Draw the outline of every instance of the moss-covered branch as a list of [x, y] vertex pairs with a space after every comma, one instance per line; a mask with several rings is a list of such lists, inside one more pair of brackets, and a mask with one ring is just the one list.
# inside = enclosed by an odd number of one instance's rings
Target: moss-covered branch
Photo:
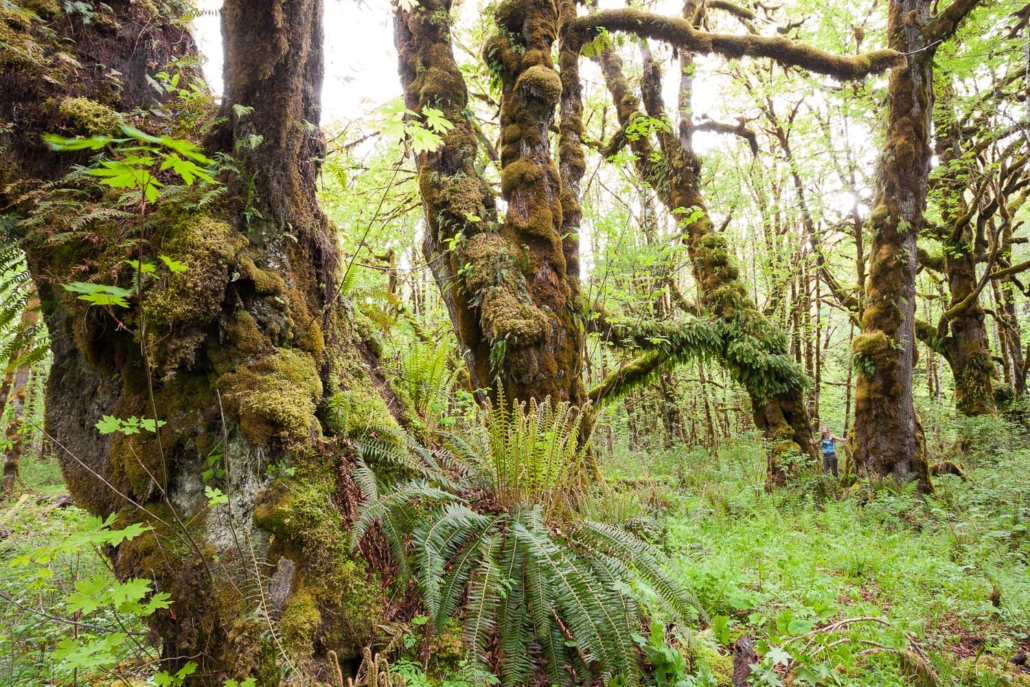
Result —
[[1000, 270], [995, 271], [990, 274], [990, 279], [1000, 279], [1024, 272], [1030, 269], [1030, 260], [1025, 261]]
[[816, 73], [829, 75], [841, 80], [854, 80], [885, 71], [902, 59], [897, 51], [883, 50], [852, 56], [842, 56], [796, 42], [786, 37], [716, 34], [697, 29], [686, 19], [659, 15], [649, 12], [628, 8], [602, 11], [576, 19], [574, 27], [583, 43], [591, 40], [600, 29], [615, 32], [623, 32], [662, 41], [681, 49], [704, 54], [717, 54], [730, 59], [750, 58], [770, 58], [784, 65], [795, 66]]
[[928, 43], [946, 40], [953, 35], [961, 23], [976, 7], [983, 4], [983, 0], [956, 0], [943, 11], [938, 13], [924, 29], [923, 34]]
[[712, 132], [737, 136], [747, 141], [753, 155], [758, 155], [758, 147], [757, 136], [753, 130], [746, 126], [746, 122], [742, 119], [734, 124], [718, 121], [706, 118], [692, 125], [693, 131]]

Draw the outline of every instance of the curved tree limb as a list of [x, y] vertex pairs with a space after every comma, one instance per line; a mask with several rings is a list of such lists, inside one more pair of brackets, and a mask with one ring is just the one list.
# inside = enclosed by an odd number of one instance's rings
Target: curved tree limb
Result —
[[577, 34], [581, 42], [586, 42], [593, 38], [599, 30], [630, 33], [643, 38], [652, 38], [695, 53], [716, 54], [732, 59], [745, 57], [773, 59], [779, 63], [834, 77], [840, 80], [854, 80], [885, 71], [903, 59], [901, 54], [892, 50], [880, 50], [853, 56], [842, 56], [799, 43], [786, 37], [718, 34], [696, 29], [690, 22], [682, 18], [664, 16], [629, 8], [614, 10], [606, 10], [576, 19], [570, 28]]

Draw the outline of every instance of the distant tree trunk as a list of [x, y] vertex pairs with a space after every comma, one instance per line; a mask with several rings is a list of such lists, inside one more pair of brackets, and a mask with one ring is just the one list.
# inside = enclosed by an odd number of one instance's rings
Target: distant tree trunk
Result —
[[[53, 366], [47, 390], [46, 427], [55, 440], [65, 478], [76, 503], [97, 515], [118, 514], [120, 526], [141, 521], [154, 529], [110, 553], [117, 576], [143, 578], [173, 597], [173, 606], [150, 619], [170, 671], [190, 659], [200, 664], [190, 684], [221, 685], [229, 678], [255, 677], [259, 685], [276, 685], [285, 676], [305, 683], [328, 680], [327, 651], [346, 659], [357, 657], [378, 631], [385, 595], [361, 556], [351, 554], [345, 527], [356, 503], [347, 495], [349, 451], [332, 437], [359, 439], [365, 427], [389, 427], [394, 419], [377, 389], [375, 342], [357, 335], [358, 312], [337, 296], [338, 258], [335, 238], [315, 199], [315, 180], [324, 145], [318, 127], [322, 64], [322, 0], [293, 0], [273, 6], [254, 0], [227, 0], [222, 11], [226, 61], [222, 119], [207, 145], [210, 151], [236, 154], [240, 174], [224, 173], [228, 193], [207, 208], [199, 207], [200, 190], [184, 190], [175, 203], [156, 201], [147, 224], [97, 220], [57, 246], [47, 239], [67, 230], [60, 215], [28, 233], [24, 243], [52, 337]], [[0, 189], [60, 179], [77, 158], [41, 148], [39, 133], [112, 134], [120, 112], [144, 129], [177, 136], [172, 124], [138, 114], [161, 103], [146, 78], [198, 57], [188, 34], [172, 19], [180, 6], [112, 1], [101, 10], [107, 19], [86, 24], [75, 14], [50, 16], [49, 28], [30, 17], [14, 23], [8, 9], [0, 17], [0, 26], [39, 47], [34, 60], [5, 65], [0, 92], [0, 119], [15, 123], [0, 135]], [[124, 258], [158, 253], [186, 264], [187, 271], [149, 282], [116, 322], [105, 308], [92, 308], [61, 287], [72, 279], [129, 285], [133, 275]], [[167, 423], [157, 432], [99, 434], [94, 426], [103, 416], [155, 418]], [[205, 486], [224, 491], [229, 503], [210, 507]], [[24, 198], [16, 207], [22, 213], [43, 212]], [[213, 465], [225, 471], [224, 477], [201, 477]], [[184, 83], [195, 75], [183, 66]]]
[[675, 385], [675, 380], [671, 369], [662, 370], [659, 379], [659, 388], [661, 395], [662, 416], [664, 421], [665, 439], [665, 444], [667, 448], [682, 441], [682, 420], [679, 405], [679, 400]]
[[[562, 54], [563, 75], [556, 72], [551, 56], [561, 24], [558, 10], [575, 13], [573, 3], [502, 1], [496, 12], [498, 33], [487, 42], [483, 55], [501, 81], [501, 197], [508, 203], [504, 222], [498, 220], [495, 198], [476, 168], [477, 138], [463, 111], [468, 105], [468, 90], [453, 56], [447, 17], [450, 5], [442, 0], [422, 0], [416, 10], [396, 9], [395, 36], [407, 108], [419, 113], [426, 107], [438, 108], [453, 125], [439, 150], [416, 155], [420, 187], [427, 218], [424, 252], [441, 288], [476, 387], [495, 389], [498, 380], [509, 401], [550, 398], [582, 406], [587, 401], [581, 373], [584, 356], [584, 330], [578, 280], [578, 185], [584, 166], [581, 148], [576, 60]], [[559, 101], [563, 111], [559, 170], [551, 157], [549, 133]]]
[[2, 483], [2, 494], [11, 493], [20, 477], [20, 467], [27, 441], [27, 425], [25, 419], [28, 384], [31, 368], [23, 360], [31, 351], [34, 338], [34, 331], [39, 323], [39, 300], [33, 288], [31, 292], [22, 309], [19, 331], [15, 335], [21, 339], [22, 344], [13, 349], [9, 359], [4, 361], [5, 367], [0, 388], [0, 415], [7, 408], [10, 414], [4, 434], [7, 444], [4, 460]]
[[[944, 176], [937, 187], [944, 221], [944, 274], [947, 278], [950, 300], [945, 309], [957, 311], [953, 317], [945, 317], [928, 342], [949, 363], [955, 383], [955, 406], [965, 416], [989, 415], [996, 411], [991, 381], [995, 374], [986, 322], [986, 315], [978, 296], [973, 296], [968, 306], [958, 307], [976, 292], [979, 280], [977, 265], [985, 258], [984, 222], [970, 223], [962, 197], [968, 186], [968, 178], [957, 179]], [[949, 98], [951, 90], [948, 86], [942, 89], [945, 98], [934, 106], [934, 119], [937, 142], [936, 152], [945, 170], [952, 164], [960, 164], [963, 151], [961, 147], [962, 132], [958, 130]]]

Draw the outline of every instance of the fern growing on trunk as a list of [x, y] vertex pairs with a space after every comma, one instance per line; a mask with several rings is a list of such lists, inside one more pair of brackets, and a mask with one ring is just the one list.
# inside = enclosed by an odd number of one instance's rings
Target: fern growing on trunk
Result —
[[[633, 636], [638, 633], [643, 613], [627, 590], [634, 584], [645, 583], [676, 618], [695, 617], [694, 598], [667, 573], [657, 551], [621, 528], [578, 518], [572, 506], [580, 484], [580, 453], [576, 442], [580, 413], [567, 404], [537, 403], [509, 407], [502, 402], [484, 409], [480, 422], [462, 432], [446, 435], [442, 451], [413, 450], [420, 476], [383, 489], [363, 462], [355, 477], [366, 499], [352, 533], [355, 546], [374, 524], [379, 524], [404, 572], [414, 569], [430, 620], [440, 630], [450, 619], [464, 614], [464, 638], [477, 660], [499, 673], [505, 685], [527, 684], [544, 671], [552, 683], [567, 684], [597, 677], [606, 683], [619, 675], [629, 685], [639, 682], [639, 667]], [[362, 455], [377, 456], [379, 451], [362, 451]]]

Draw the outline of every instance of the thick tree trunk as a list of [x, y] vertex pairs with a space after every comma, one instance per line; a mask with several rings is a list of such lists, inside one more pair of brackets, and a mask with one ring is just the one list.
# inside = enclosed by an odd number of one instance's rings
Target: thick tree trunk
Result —
[[[499, 221], [493, 196], [476, 169], [477, 139], [464, 111], [468, 101], [467, 87], [453, 57], [447, 15], [451, 5], [439, 0], [425, 0], [411, 13], [399, 7], [394, 26], [407, 107], [418, 113], [425, 107], [439, 108], [453, 127], [438, 150], [417, 155], [420, 186], [427, 219], [424, 253], [443, 292], [476, 387], [496, 394], [498, 382], [509, 401], [550, 398], [581, 406], [587, 401], [581, 375], [584, 345], [584, 331], [578, 281], [578, 186], [583, 167], [575, 102], [563, 101], [561, 172], [554, 164], [547, 135], [563, 92], [562, 77], [556, 72], [550, 55], [559, 29], [558, 5], [542, 1], [502, 3], [495, 12], [500, 32], [488, 41], [483, 56], [501, 80], [502, 172], [501, 195], [508, 205], [504, 221]], [[565, 78], [579, 82], [574, 72]]]
[[[945, 358], [950, 365], [955, 383], [955, 403], [957, 411], [967, 416], [990, 415], [996, 413], [992, 379], [996, 374], [991, 352], [986, 323], [986, 315], [978, 299], [976, 299], [950, 322], [950, 334], [945, 341], [946, 351]], [[976, 273], [976, 258], [968, 245], [953, 245], [945, 249], [945, 261], [951, 299], [949, 308], [961, 302], [974, 292], [979, 280]]]
[[[292, 0], [273, 5], [253, 0], [227, 0], [222, 14], [226, 56], [224, 122], [211, 137], [209, 148], [238, 155], [238, 173], [224, 173], [228, 193], [202, 210], [199, 191], [184, 190], [174, 203], [155, 202], [145, 220], [95, 221], [58, 246], [50, 238], [69, 229], [54, 214], [25, 237], [29, 265], [46, 307], [54, 360], [47, 392], [47, 428], [57, 445], [68, 487], [79, 505], [99, 514], [118, 513], [120, 525], [144, 521], [154, 532], [121, 545], [111, 555], [118, 576], [151, 579], [156, 590], [172, 593], [173, 607], [152, 616], [152, 627], [172, 670], [189, 657], [200, 665], [190, 684], [221, 685], [228, 678], [256, 677], [259, 685], [275, 685], [290, 674], [302, 682], [328, 678], [327, 653], [352, 659], [371, 641], [384, 606], [384, 597], [362, 558], [351, 556], [345, 528], [354, 503], [347, 495], [349, 455], [333, 436], [359, 438], [364, 427], [391, 424], [390, 412], [376, 388], [374, 343], [358, 337], [350, 304], [334, 298], [338, 278], [335, 242], [314, 198], [317, 160], [325, 150], [317, 126], [322, 64], [321, 0]], [[58, 180], [75, 160], [39, 148], [39, 133], [109, 134], [120, 112], [142, 111], [159, 104], [145, 76], [169, 68], [171, 60], [195, 55], [188, 33], [171, 21], [173, 5], [154, 16], [141, 4], [116, 1], [89, 25], [72, 16], [55, 16], [58, 35], [47, 34], [35, 19], [13, 21], [6, 9], [2, 21], [35, 42], [34, 58], [2, 73], [0, 117], [15, 124], [0, 135], [3, 181]], [[71, 279], [130, 285], [133, 272], [123, 263], [126, 257], [155, 259], [158, 253], [186, 264], [187, 271], [148, 282], [126, 311], [91, 308], [60, 287]], [[102, 416], [157, 418], [166, 423], [158, 432], [99, 434], [94, 426]], [[204, 487], [220, 488], [229, 503], [210, 507]], [[144, 129], [168, 125], [136, 114], [131, 123]], [[21, 198], [19, 209], [32, 212], [31, 199]], [[201, 476], [213, 465], [225, 476]], [[58, 46], [79, 61], [59, 59]]]
[[878, 181], [870, 221], [873, 230], [862, 333], [853, 340], [857, 382], [853, 437], [855, 465], [860, 474], [893, 475], [900, 483], [918, 479], [920, 493], [931, 490], [923, 432], [913, 404], [912, 377], [915, 355], [915, 282], [918, 234], [923, 221], [932, 148], [930, 144], [930, 121], [932, 90], [932, 49], [926, 49], [921, 32], [929, 17], [930, 0], [893, 0], [889, 3], [888, 26], [889, 47], [908, 55], [904, 65], [893, 67], [889, 79], [887, 140], [879, 165]]

